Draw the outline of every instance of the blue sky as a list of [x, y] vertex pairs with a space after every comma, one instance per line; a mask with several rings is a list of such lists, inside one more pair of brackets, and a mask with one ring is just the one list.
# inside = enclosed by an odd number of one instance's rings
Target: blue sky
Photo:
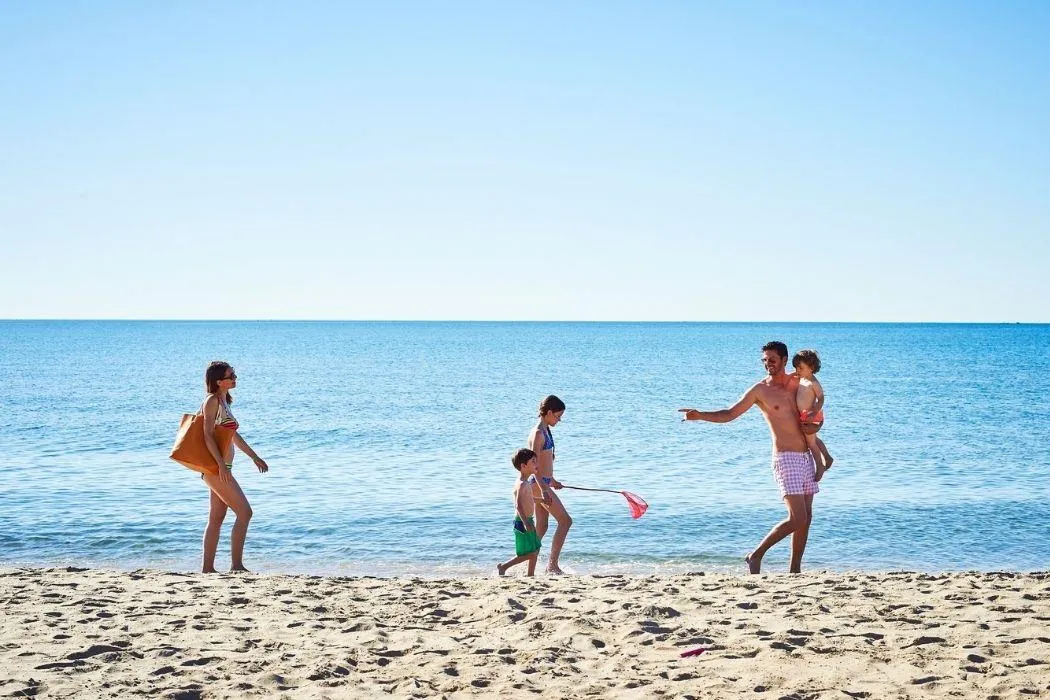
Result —
[[1050, 321], [1045, 284], [1050, 248], [1050, 4], [1038, 2], [498, 3], [190, 2], [4, 3], [0, 14], [0, 318], [75, 318]]

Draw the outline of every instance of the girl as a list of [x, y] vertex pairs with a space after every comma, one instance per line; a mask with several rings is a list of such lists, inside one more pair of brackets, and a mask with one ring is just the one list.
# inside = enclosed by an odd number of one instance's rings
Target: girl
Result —
[[539, 421], [528, 437], [528, 447], [535, 452], [538, 458], [536, 496], [543, 507], [536, 508], [536, 531], [541, 540], [548, 529], [549, 515], [553, 515], [558, 524], [552, 543], [546, 571], [551, 574], [564, 574], [559, 565], [559, 557], [570, 527], [573, 522], [560, 500], [550, 489], [560, 490], [563, 486], [553, 476], [555, 453], [551, 428], [560, 421], [566, 406], [558, 397], [549, 394], [539, 405]]
[[235, 445], [253, 460], [259, 471], [263, 473], [268, 472], [268, 466], [236, 431], [226, 454], [220, 454], [215, 438], [214, 429], [218, 425], [237, 431], [240, 427], [230, 408], [233, 399], [229, 392], [236, 386], [237, 374], [227, 362], [215, 361], [208, 366], [205, 375], [207, 395], [201, 409], [204, 419], [204, 441], [219, 468], [217, 474], [202, 474], [202, 478], [210, 489], [210, 513], [204, 535], [202, 573], [215, 573], [214, 563], [221, 526], [228, 508], [233, 508], [236, 517], [231, 536], [231, 572], [247, 572], [242, 560], [244, 544], [248, 527], [253, 511], [232, 472]]
[[824, 397], [822, 386], [815, 375], [820, 370], [821, 364], [818, 354], [813, 350], [798, 351], [791, 360], [795, 370], [794, 376], [799, 381], [796, 393], [796, 402], [801, 425], [816, 466], [815, 480], [819, 481], [826, 470], [830, 469], [834, 460], [829, 453], [824, 443], [816, 434], [820, 429], [824, 421], [823, 411]]

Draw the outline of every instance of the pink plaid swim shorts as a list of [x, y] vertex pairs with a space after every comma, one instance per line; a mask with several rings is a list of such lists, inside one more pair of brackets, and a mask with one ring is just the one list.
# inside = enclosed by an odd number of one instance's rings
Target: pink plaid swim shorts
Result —
[[819, 488], [815, 478], [815, 465], [810, 452], [774, 452], [772, 456], [772, 471], [780, 490], [781, 496], [792, 495], [810, 495], [819, 492]]

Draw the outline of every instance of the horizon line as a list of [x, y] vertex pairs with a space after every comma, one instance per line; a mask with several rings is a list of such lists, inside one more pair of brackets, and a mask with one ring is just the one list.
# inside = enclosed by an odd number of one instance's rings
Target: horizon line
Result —
[[73, 323], [111, 322], [116, 323], [321, 323], [429, 324], [450, 323], [556, 324], [656, 324], [677, 325], [700, 324], [780, 324], [891, 325], [1050, 325], [1050, 321], [961, 321], [867, 320], [847, 321], [837, 320], [626, 320], [590, 319], [586, 320], [568, 319], [357, 319], [331, 318], [231, 318], [225, 319], [203, 318], [110, 318], [104, 317], [90, 318], [34, 317], [0, 317], [0, 323], [60, 322]]

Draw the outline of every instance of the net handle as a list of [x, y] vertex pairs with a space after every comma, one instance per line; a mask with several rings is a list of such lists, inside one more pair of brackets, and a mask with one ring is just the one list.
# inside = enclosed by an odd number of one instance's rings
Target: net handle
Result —
[[568, 489], [590, 491], [602, 492], [617, 493], [622, 493], [622, 491], [612, 490], [608, 489], [594, 488], [589, 488], [583, 487], [573, 486], [562, 484], [562, 487]]

